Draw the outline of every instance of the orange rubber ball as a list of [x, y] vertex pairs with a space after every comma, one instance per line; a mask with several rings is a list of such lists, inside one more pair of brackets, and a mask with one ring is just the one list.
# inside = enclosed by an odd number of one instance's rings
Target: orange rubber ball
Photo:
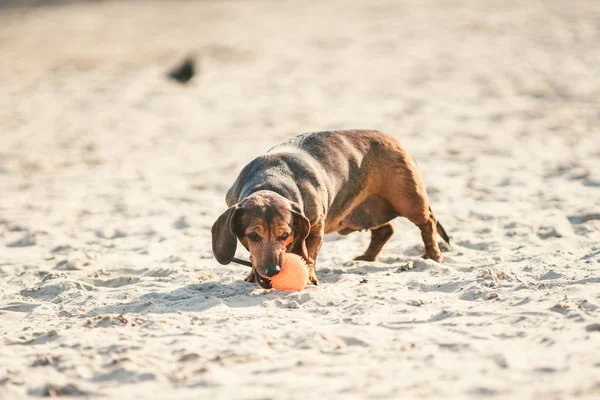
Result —
[[283, 257], [283, 264], [279, 273], [270, 279], [272, 288], [280, 290], [301, 291], [306, 286], [309, 274], [307, 265], [302, 257], [292, 253], [285, 253]]

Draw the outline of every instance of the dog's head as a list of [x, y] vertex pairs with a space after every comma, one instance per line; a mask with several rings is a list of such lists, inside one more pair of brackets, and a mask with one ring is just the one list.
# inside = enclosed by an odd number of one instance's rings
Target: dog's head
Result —
[[259, 191], [247, 197], [237, 204], [233, 205], [219, 217], [212, 227], [212, 242], [213, 252], [218, 262], [222, 264], [229, 264], [234, 257], [238, 239], [250, 253], [250, 258], [258, 283], [265, 288], [271, 287], [269, 279], [279, 273], [282, 263], [283, 254], [287, 252], [298, 254], [308, 262], [308, 258], [305, 241], [310, 231], [310, 222], [304, 215], [299, 205], [273, 192], [267, 191]]

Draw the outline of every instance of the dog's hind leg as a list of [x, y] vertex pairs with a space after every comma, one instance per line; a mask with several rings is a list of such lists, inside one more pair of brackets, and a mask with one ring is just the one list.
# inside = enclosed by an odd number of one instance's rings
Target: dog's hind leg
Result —
[[[404, 184], [403, 191], [398, 193], [390, 202], [396, 211], [398, 216], [405, 217], [420, 229], [423, 242], [425, 246], [425, 251], [424, 258], [428, 258], [441, 263], [443, 258], [442, 254], [438, 246], [436, 238], [438, 229], [437, 225], [437, 221], [433, 213], [429, 209], [428, 200], [421, 185], [415, 182], [411, 184]], [[413, 191], [408, 189], [413, 187]]]
[[387, 222], [387, 223], [374, 229], [371, 229], [371, 240], [369, 245], [367, 249], [363, 255], [355, 257], [354, 260], [369, 261], [375, 261], [382, 248], [394, 233], [394, 229], [391, 222]]
[[406, 217], [412, 222], [419, 227], [425, 247], [425, 252], [422, 258], [428, 258], [438, 262], [442, 262], [443, 256], [438, 246], [436, 238], [437, 230], [437, 222], [432, 212], [428, 212], [426, 217]]

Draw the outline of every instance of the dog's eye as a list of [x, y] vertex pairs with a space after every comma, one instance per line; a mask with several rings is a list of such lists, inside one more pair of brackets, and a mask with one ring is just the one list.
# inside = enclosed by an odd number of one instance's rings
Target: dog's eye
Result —
[[255, 232], [252, 232], [247, 235], [248, 239], [249, 239], [254, 242], [259, 242], [261, 239], [259, 235]]
[[290, 235], [289, 233], [285, 233], [278, 238], [283, 241], [284, 241], [288, 239]]

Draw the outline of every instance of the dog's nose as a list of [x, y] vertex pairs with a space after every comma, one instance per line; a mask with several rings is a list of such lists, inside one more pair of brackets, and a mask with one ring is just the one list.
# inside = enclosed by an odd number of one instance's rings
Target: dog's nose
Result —
[[281, 269], [279, 265], [270, 265], [265, 268], [265, 273], [268, 277], [272, 277], [276, 275], [280, 272]]

